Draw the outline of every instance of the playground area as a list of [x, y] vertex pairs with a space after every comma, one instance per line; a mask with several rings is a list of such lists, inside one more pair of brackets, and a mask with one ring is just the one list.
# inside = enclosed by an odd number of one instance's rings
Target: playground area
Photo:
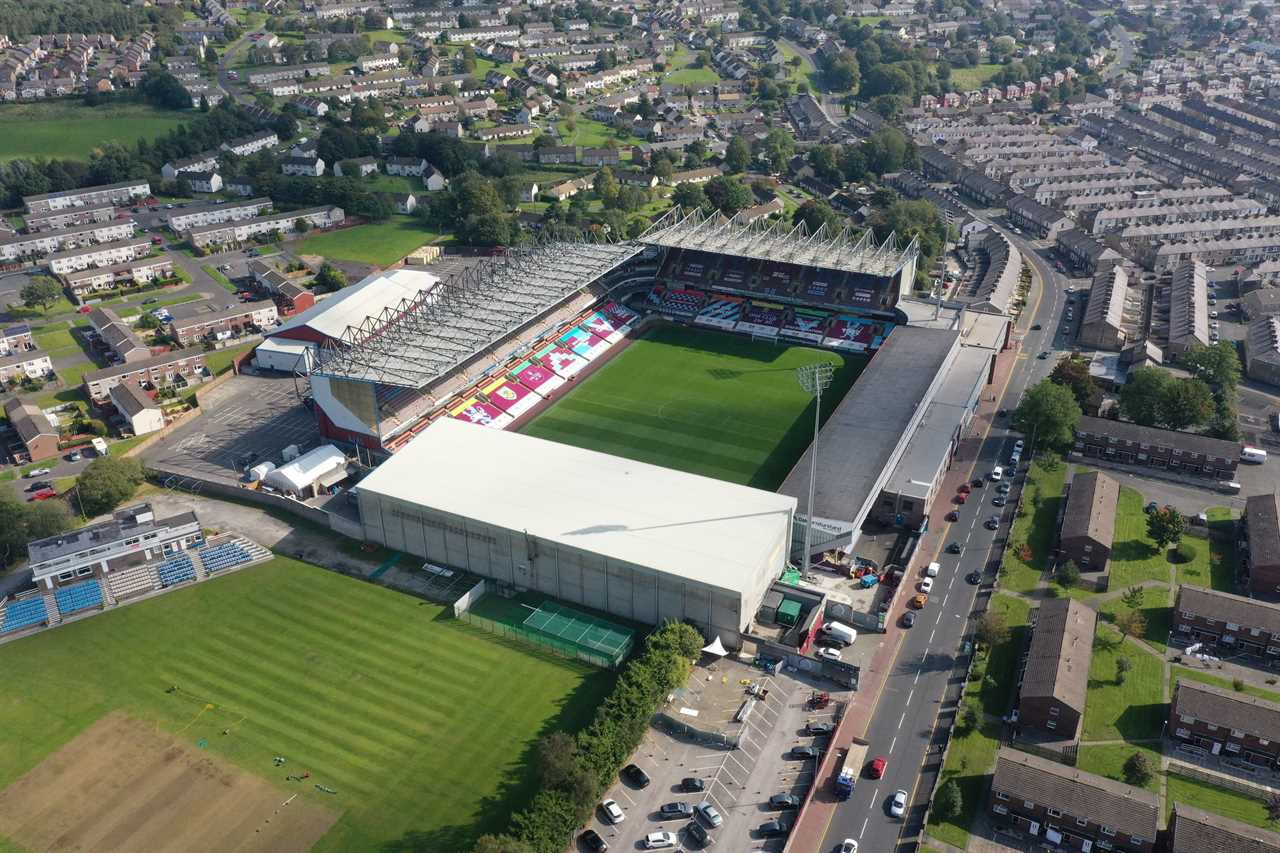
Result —
[[110, 850], [119, 853], [160, 853], [164, 851], [237, 851], [241, 853], [304, 853], [326, 834], [340, 814], [300, 794], [295, 784], [292, 791], [230, 766], [218, 758], [147, 723], [118, 712], [105, 716], [0, 793], [0, 835], [32, 852], [60, 850]]

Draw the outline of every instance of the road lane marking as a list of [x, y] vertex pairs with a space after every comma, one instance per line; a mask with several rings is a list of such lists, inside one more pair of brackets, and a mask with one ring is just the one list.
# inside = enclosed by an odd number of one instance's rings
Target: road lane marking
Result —
[[865, 831], [869, 822], [869, 818], [864, 818], [864, 822], [858, 836], [859, 841], [865, 833]]
[[905, 718], [905, 710], [900, 717], [899, 723], [897, 724], [897, 728], [900, 729], [903, 722], [904, 722]]
[[[933, 632], [931, 632], [929, 640], [929, 644], [933, 643], [936, 632], [936, 628]], [[918, 678], [919, 672], [917, 672], [917, 680]]]
[[896, 746], [896, 742], [897, 736], [895, 735], [892, 740], [890, 749], [889, 754], [893, 753]]
[[914, 692], [913, 688], [909, 693], [907, 701], [907, 705], [910, 705], [913, 697]]

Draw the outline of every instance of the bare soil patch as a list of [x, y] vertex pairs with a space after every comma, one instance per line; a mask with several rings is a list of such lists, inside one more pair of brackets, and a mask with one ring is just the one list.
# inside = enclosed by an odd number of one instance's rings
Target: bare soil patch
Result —
[[310, 800], [219, 761], [199, 749], [122, 713], [113, 713], [101, 719], [0, 793], [0, 834], [32, 851], [114, 851], [118, 853], [189, 853], [193, 851], [223, 851], [234, 853], [306, 853], [328, 830], [340, 815]]

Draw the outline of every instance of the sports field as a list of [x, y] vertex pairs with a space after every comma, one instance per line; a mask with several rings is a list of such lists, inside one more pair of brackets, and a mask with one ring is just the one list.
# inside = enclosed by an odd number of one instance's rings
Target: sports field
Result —
[[[29, 776], [20, 787], [12, 784], [62, 748], [80, 749], [75, 737], [109, 715], [123, 715], [176, 740], [185, 750], [269, 782], [271, 805], [296, 791], [300, 802], [341, 813], [315, 851], [406, 850], [447, 853], [468, 849], [477, 834], [497, 830], [535, 791], [526, 763], [531, 744], [550, 727], [576, 728], [585, 723], [612, 684], [612, 674], [501, 641], [442, 614], [442, 607], [280, 557], [269, 563], [0, 647], [0, 668], [6, 683], [0, 703], [0, 790], [0, 850], [18, 849], [19, 827], [4, 824], [4, 799], [38, 800]], [[234, 787], [236, 801], [251, 801], [254, 786], [243, 780]], [[143, 800], [158, 822], [167, 819], [155, 799]], [[195, 791], [170, 790], [160, 800], [170, 804]], [[305, 781], [287, 781], [286, 776], [311, 773]]]
[[43, 103], [0, 105], [0, 126], [10, 131], [0, 134], [0, 161], [17, 158], [59, 158], [87, 160], [94, 149], [109, 141], [131, 145], [141, 138], [155, 139], [190, 118], [188, 113], [160, 110], [141, 104], [124, 104], [90, 107], [74, 102], [59, 101]]
[[312, 235], [293, 245], [293, 250], [299, 254], [313, 254], [328, 258], [380, 266], [392, 264], [423, 244], [434, 242], [441, 236], [424, 228], [416, 217], [397, 215], [384, 222], [356, 226]]
[[637, 341], [523, 429], [526, 434], [693, 473], [771, 490], [776, 489], [812, 440], [812, 399], [797, 383], [795, 368], [823, 360], [838, 366], [832, 385], [823, 401], [824, 419], [836, 407], [868, 361], [864, 355], [845, 355], [809, 347], [757, 341], [727, 333], [664, 324]]

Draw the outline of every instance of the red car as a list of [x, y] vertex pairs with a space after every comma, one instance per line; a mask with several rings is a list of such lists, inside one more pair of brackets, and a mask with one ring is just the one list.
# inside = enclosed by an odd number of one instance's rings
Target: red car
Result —
[[868, 774], [870, 778], [878, 779], [883, 777], [887, 764], [887, 759], [884, 757], [877, 757], [868, 765]]
[[965, 504], [967, 499], [967, 493], [959, 493], [954, 497], [954, 502], [961, 505]]
[[966, 495], [971, 492], [971, 486], [967, 483], [963, 483], [958, 489], [958, 493]]
[[34, 493], [28, 497], [27, 501], [41, 501], [57, 497], [58, 493], [52, 489], [43, 489]]

